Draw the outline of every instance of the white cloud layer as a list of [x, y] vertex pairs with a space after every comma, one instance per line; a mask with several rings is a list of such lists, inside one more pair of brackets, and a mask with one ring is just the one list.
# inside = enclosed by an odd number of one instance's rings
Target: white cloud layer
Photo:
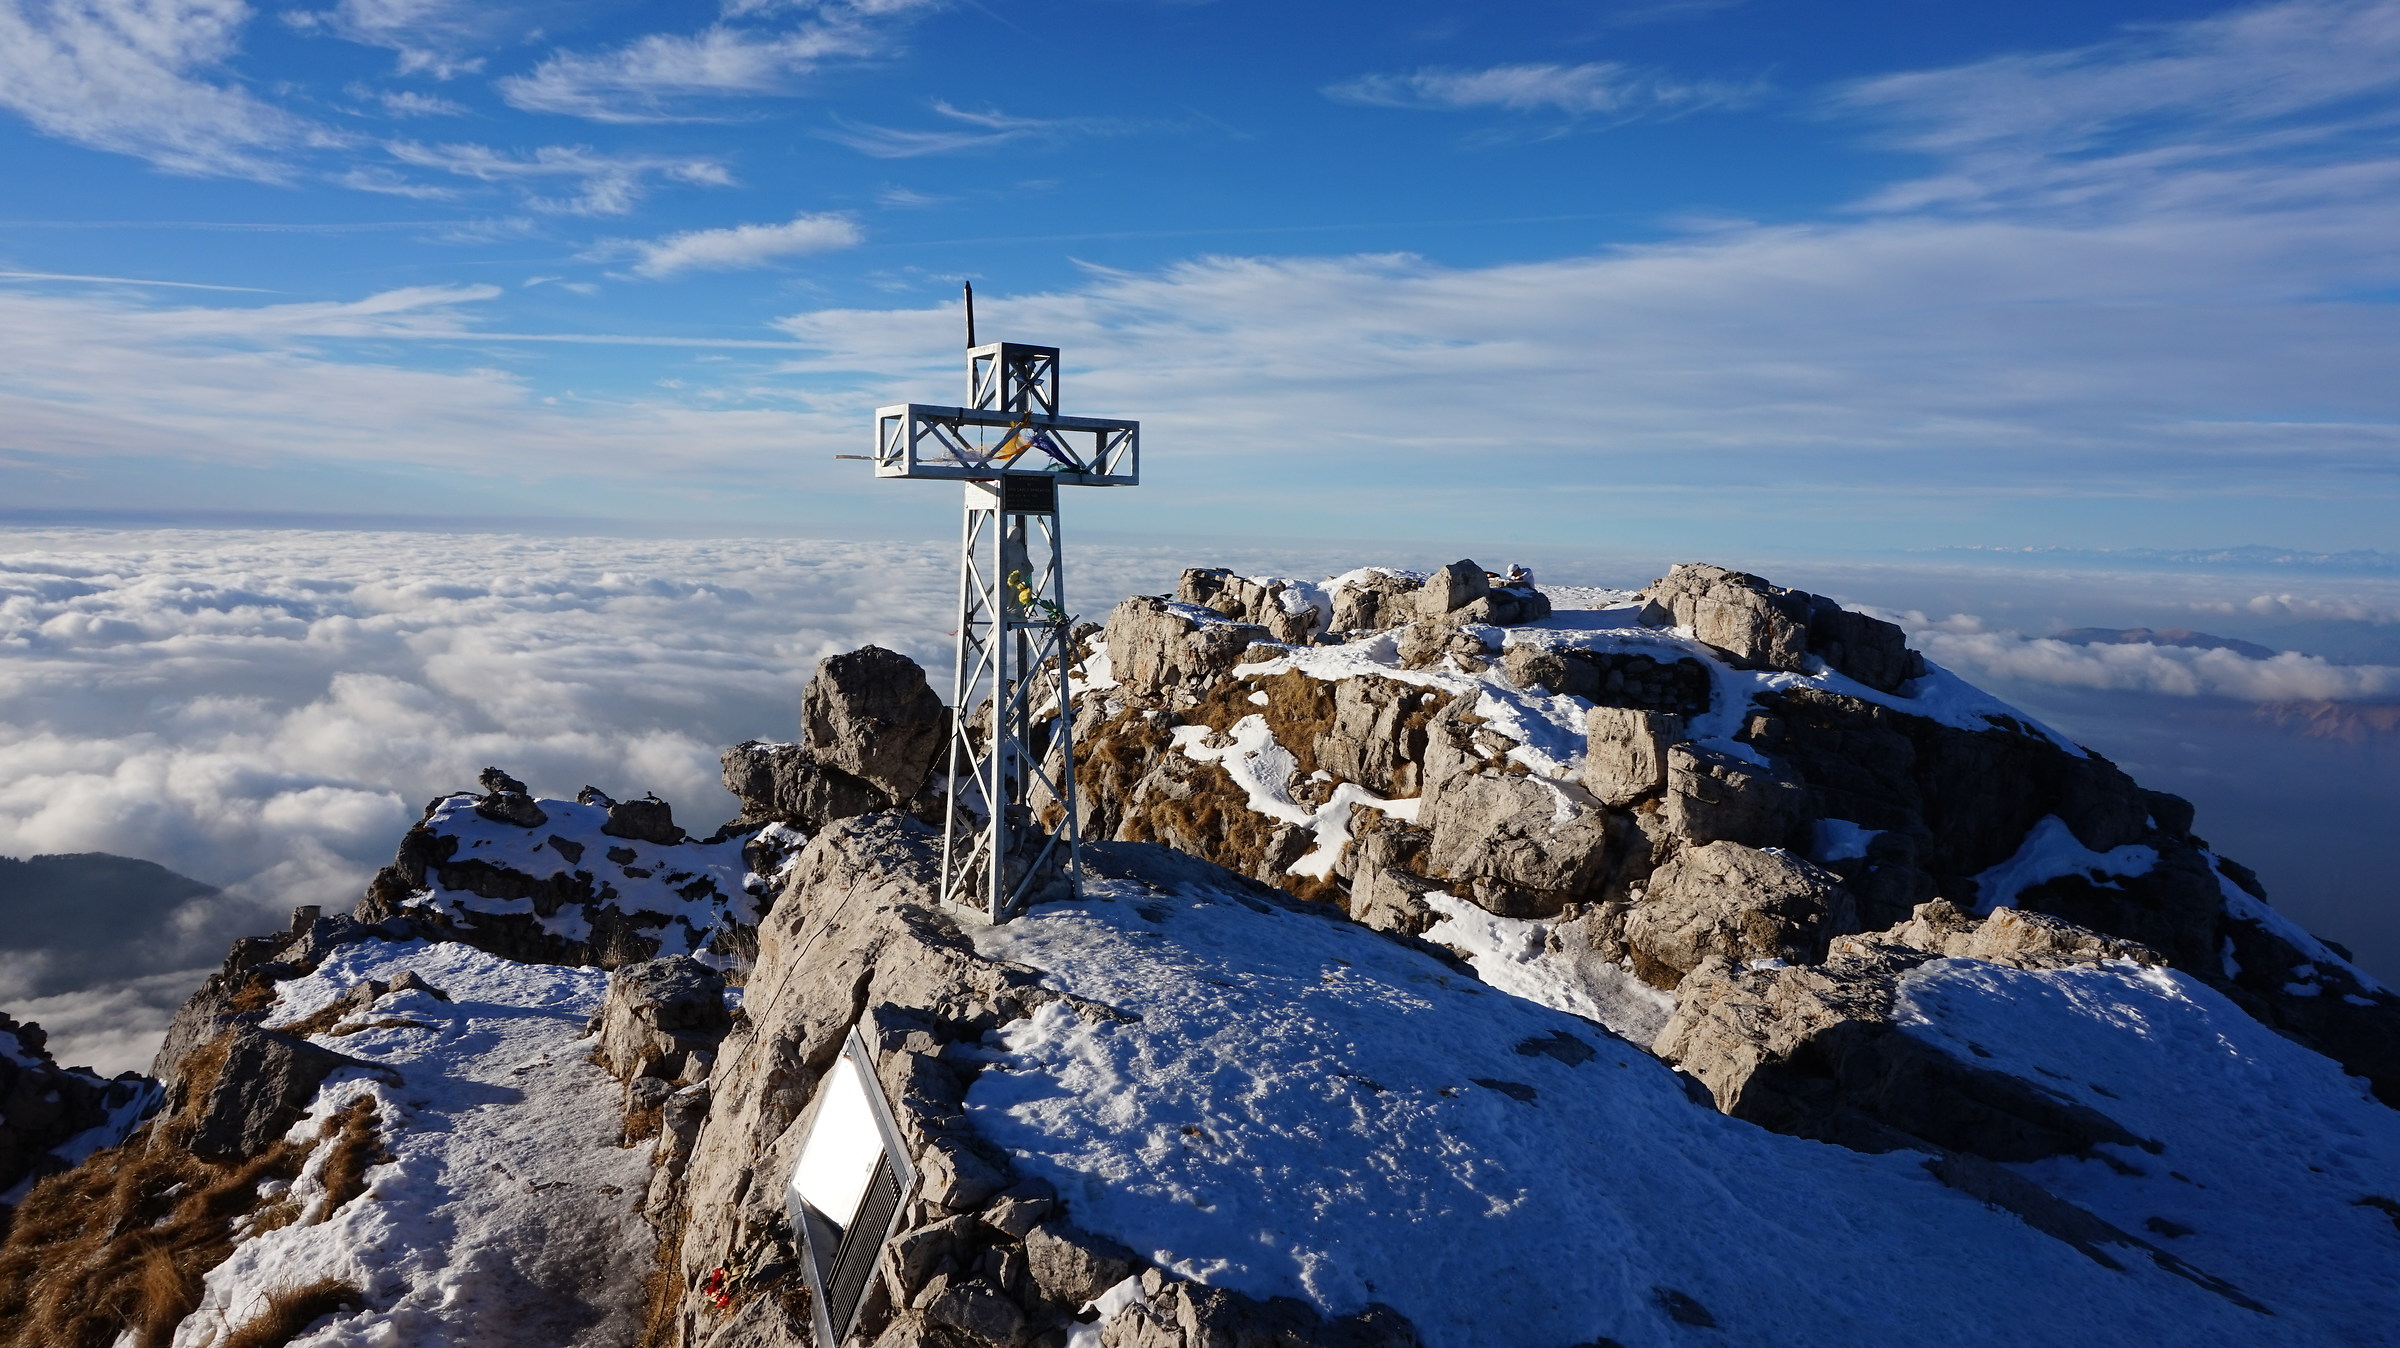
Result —
[[1969, 678], [2188, 698], [2201, 697], [2264, 703], [2294, 701], [2372, 701], [2400, 698], [2400, 667], [2371, 664], [2339, 664], [2313, 654], [2285, 650], [2269, 658], [2252, 658], [2225, 649], [2201, 649], [2145, 643], [2074, 643], [2004, 631], [1988, 631], [1970, 614], [1935, 621], [1920, 613], [1888, 615], [1912, 633], [1916, 645], [1932, 658]]
[[1619, 62], [1604, 61], [1570, 65], [1547, 63], [1504, 64], [1480, 69], [1427, 68], [1407, 73], [1369, 74], [1329, 86], [1323, 92], [1335, 101], [1370, 106], [1446, 111], [1490, 109], [1521, 113], [1541, 113], [1619, 122], [1678, 115], [1709, 108], [1738, 106], [1756, 99], [1758, 87], [1725, 82], [1677, 80]]
[[261, 100], [220, 74], [251, 11], [241, 0], [182, 0], [165, 4], [136, 0], [0, 0], [0, 104], [24, 116], [46, 134], [94, 148], [132, 155], [174, 172], [278, 180], [288, 177], [283, 152], [306, 143], [331, 143], [329, 132]]
[[736, 270], [766, 266], [785, 257], [855, 247], [865, 236], [852, 218], [840, 213], [802, 214], [783, 224], [751, 225], [682, 232], [657, 240], [632, 244], [639, 257], [632, 270], [647, 277], [664, 278], [692, 270]]

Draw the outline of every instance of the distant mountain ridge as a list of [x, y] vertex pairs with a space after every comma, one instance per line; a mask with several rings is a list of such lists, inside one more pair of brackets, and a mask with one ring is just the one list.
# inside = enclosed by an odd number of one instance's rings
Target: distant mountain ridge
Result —
[[2335, 572], [2400, 573], [2400, 553], [2363, 549], [2330, 552], [2252, 544], [2210, 549], [2090, 549], [2059, 547], [2007, 547], [1972, 545], [1953, 545], [1929, 550], [1938, 554], [1962, 554], [2014, 560], [2048, 560], [2081, 559], [2114, 563], [2135, 562], [2169, 566], [2211, 566], [2270, 569], [2305, 569]]
[[2180, 628], [2157, 630], [2146, 627], [2119, 629], [2084, 627], [2059, 632], [2054, 639], [2071, 644], [2085, 645], [2104, 644], [2145, 644], [2193, 649], [2223, 649], [2251, 659], [2271, 659], [2279, 652], [2257, 643]]

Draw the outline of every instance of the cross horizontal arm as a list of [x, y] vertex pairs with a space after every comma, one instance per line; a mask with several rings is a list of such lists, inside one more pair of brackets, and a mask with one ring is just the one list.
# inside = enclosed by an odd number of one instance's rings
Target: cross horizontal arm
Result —
[[[878, 408], [875, 462], [877, 476], [958, 479], [991, 479], [1007, 472], [1040, 472], [1065, 485], [1138, 485], [1139, 425], [1137, 421], [919, 404]], [[977, 431], [998, 431], [999, 435], [976, 435]]]

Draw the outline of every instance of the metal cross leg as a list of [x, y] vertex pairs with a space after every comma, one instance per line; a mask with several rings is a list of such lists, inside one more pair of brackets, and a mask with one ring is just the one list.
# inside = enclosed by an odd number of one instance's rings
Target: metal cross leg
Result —
[[1007, 342], [977, 346], [969, 336], [969, 408], [911, 404], [877, 409], [875, 468], [877, 476], [964, 480], [965, 492], [952, 723], [940, 891], [942, 901], [999, 924], [1047, 891], [1080, 889], [1080, 844], [1072, 736], [1071, 668], [1076, 662], [1065, 595], [1058, 494], [1060, 486], [1138, 485], [1139, 425], [1132, 421], [1064, 416], [1059, 412], [1059, 350]]
[[[1038, 474], [1008, 474], [991, 483], [971, 482], [966, 485], [951, 764], [951, 793], [943, 847], [942, 898], [1002, 922], [1046, 887], [1079, 885], [1080, 861], [1072, 743], [1070, 618], [1065, 610], [1056, 482]], [[1063, 813], [1057, 833], [1045, 828], [1040, 817], [1054, 803]]]

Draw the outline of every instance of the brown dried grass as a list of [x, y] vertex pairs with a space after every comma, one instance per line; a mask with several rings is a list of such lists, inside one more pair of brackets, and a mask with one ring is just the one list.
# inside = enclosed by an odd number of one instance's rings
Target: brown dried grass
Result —
[[346, 1281], [328, 1278], [269, 1295], [267, 1309], [214, 1344], [211, 1348], [284, 1348], [321, 1318], [360, 1306], [364, 1298], [358, 1287]]
[[[0, 1248], [0, 1348], [107, 1348], [129, 1330], [136, 1348], [167, 1348], [176, 1327], [200, 1302], [204, 1275], [231, 1254], [237, 1239], [287, 1224], [299, 1214], [289, 1198], [262, 1199], [262, 1184], [297, 1179], [315, 1144], [278, 1142], [254, 1157], [236, 1161], [205, 1160], [183, 1149], [189, 1119], [164, 1117], [121, 1146], [98, 1153], [78, 1167], [43, 1179], [29, 1192]], [[371, 1098], [362, 1097], [328, 1120], [319, 1137], [336, 1139], [326, 1170], [331, 1210], [363, 1190], [363, 1171], [383, 1157]], [[226, 1046], [220, 1038], [187, 1058], [185, 1101], [202, 1098], [222, 1067]]]
[[200, 1302], [202, 1276], [233, 1251], [235, 1220], [260, 1208], [259, 1185], [297, 1177], [309, 1149], [283, 1142], [246, 1161], [206, 1162], [164, 1140], [146, 1136], [95, 1156], [79, 1167], [44, 1179], [28, 1195], [0, 1254], [0, 1348], [106, 1348], [129, 1329], [138, 1348], [165, 1348], [176, 1325]]
[[379, 1114], [372, 1096], [359, 1095], [329, 1119], [326, 1126], [334, 1138], [321, 1174], [327, 1200], [317, 1221], [327, 1220], [337, 1210], [366, 1191], [365, 1173], [370, 1167], [395, 1160], [384, 1147], [378, 1126]]

